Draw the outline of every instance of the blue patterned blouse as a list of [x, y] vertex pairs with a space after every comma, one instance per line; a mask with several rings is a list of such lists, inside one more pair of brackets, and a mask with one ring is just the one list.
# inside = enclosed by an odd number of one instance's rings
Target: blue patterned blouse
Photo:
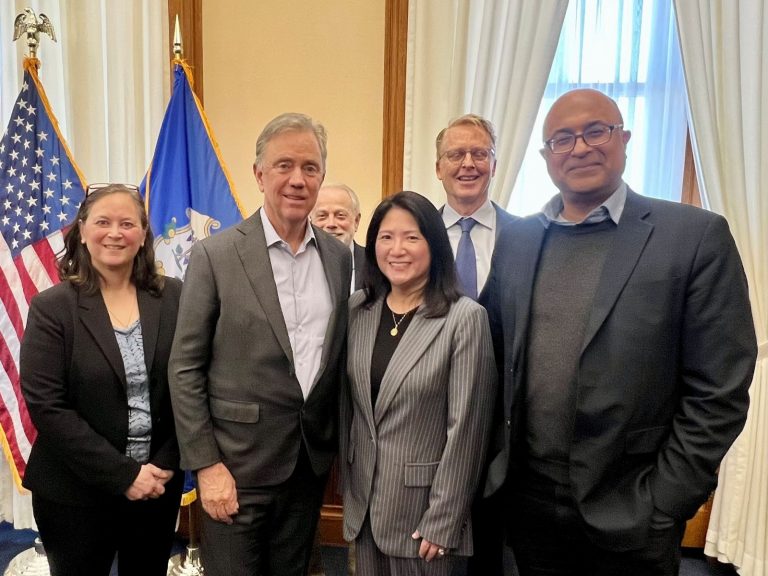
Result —
[[132, 325], [124, 329], [113, 327], [123, 360], [127, 383], [128, 415], [128, 438], [126, 450], [126, 455], [133, 458], [142, 465], [149, 461], [151, 437], [151, 413], [148, 380], [143, 349], [143, 339], [140, 321], [137, 319]]

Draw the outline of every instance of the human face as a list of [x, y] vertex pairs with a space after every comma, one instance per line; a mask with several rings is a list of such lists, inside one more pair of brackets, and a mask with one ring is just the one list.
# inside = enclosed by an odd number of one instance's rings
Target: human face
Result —
[[[626, 145], [632, 134], [628, 131], [616, 127], [607, 143], [596, 146], [587, 145], [582, 138], [577, 138], [574, 149], [568, 153], [554, 154], [547, 146], [540, 151], [546, 162], [550, 177], [562, 194], [566, 207], [570, 204], [580, 204], [593, 208], [599, 205], [613, 193], [620, 184], [626, 161]], [[623, 123], [621, 115], [614, 101], [596, 90], [576, 90], [566, 94], [555, 102], [545, 120], [543, 134], [545, 141], [561, 133], [580, 134], [597, 124], [611, 125]]]
[[475, 161], [469, 153], [458, 163], [451, 163], [443, 154], [450, 150], [470, 150], [474, 148], [492, 149], [490, 136], [480, 126], [459, 124], [446, 130], [440, 148], [440, 157], [436, 163], [436, 174], [438, 179], [442, 181], [446, 194], [448, 204], [458, 213], [465, 216], [470, 215], [485, 203], [488, 197], [490, 181], [495, 173], [496, 163], [495, 154], [490, 154], [487, 161]]
[[313, 223], [338, 239], [347, 246], [351, 246], [360, 221], [360, 213], [355, 213], [351, 197], [347, 191], [341, 188], [331, 187], [320, 188], [316, 204], [310, 217]]
[[93, 266], [102, 275], [118, 272], [131, 273], [135, 256], [143, 245], [146, 237], [146, 229], [142, 228], [140, 208], [129, 192], [115, 192], [106, 195], [93, 203], [84, 221], [79, 221], [81, 240], [89, 252]]
[[319, 189], [324, 177], [324, 168], [319, 144], [314, 134], [310, 131], [287, 130], [274, 136], [266, 145], [261, 163], [254, 166], [254, 173], [260, 189], [264, 195], [264, 208], [270, 221], [281, 236], [299, 229], [303, 230], [309, 214], [316, 202]]
[[422, 292], [428, 281], [431, 258], [429, 247], [414, 217], [406, 210], [396, 207], [392, 207], [383, 218], [376, 239], [375, 249], [377, 264], [381, 272], [389, 281], [393, 292], [411, 294]]

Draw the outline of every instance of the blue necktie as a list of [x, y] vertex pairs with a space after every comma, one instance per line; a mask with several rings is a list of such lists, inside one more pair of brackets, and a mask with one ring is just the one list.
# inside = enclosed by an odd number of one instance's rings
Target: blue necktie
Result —
[[457, 222], [461, 228], [462, 232], [457, 251], [456, 258], [456, 265], [457, 273], [465, 295], [477, 301], [477, 270], [475, 250], [470, 233], [471, 230], [477, 222], [472, 218], [462, 218]]

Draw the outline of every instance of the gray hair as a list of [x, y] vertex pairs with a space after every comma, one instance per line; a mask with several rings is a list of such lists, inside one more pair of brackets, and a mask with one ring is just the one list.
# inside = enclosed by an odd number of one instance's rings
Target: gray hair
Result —
[[438, 161], [440, 157], [440, 150], [443, 139], [447, 130], [456, 126], [466, 125], [475, 126], [485, 131], [488, 135], [491, 142], [491, 146], [494, 151], [496, 150], [496, 136], [493, 124], [485, 118], [476, 114], [470, 113], [458, 117], [450, 121], [448, 125], [440, 131], [436, 138], [436, 151]]
[[348, 185], [341, 183], [331, 183], [327, 184], [324, 184], [320, 190], [332, 188], [341, 189], [345, 191], [349, 196], [351, 201], [354, 214], [360, 214], [360, 205], [359, 200], [356, 194]]
[[300, 113], [283, 113], [272, 120], [265, 126], [258, 138], [256, 144], [256, 152], [255, 165], [260, 166], [263, 160], [264, 153], [267, 145], [271, 139], [280, 134], [289, 131], [312, 132], [315, 136], [318, 142], [322, 158], [323, 168], [325, 167], [327, 155], [327, 136], [326, 131], [322, 124], [313, 120], [311, 117]]

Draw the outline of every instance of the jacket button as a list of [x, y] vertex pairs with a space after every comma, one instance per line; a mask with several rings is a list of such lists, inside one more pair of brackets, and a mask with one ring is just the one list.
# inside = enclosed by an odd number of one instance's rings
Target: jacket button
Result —
[[510, 420], [509, 418], [505, 420], [505, 423], [507, 428], [511, 428], [511, 418]]

